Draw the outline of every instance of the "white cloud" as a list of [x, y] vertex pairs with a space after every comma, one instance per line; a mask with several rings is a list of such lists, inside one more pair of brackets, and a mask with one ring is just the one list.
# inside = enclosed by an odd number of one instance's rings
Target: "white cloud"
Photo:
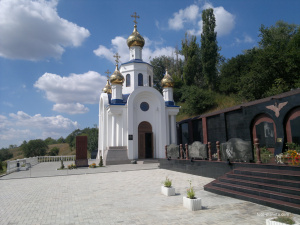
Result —
[[23, 140], [38, 139], [44, 139], [48, 137], [57, 138], [64, 136], [68, 134], [79, 127], [76, 121], [75, 122], [71, 120], [60, 115], [56, 116], [46, 117], [41, 116], [43, 115], [38, 114], [31, 116], [21, 110], [16, 113], [10, 113], [8, 117], [0, 114], [0, 137], [1, 147], [6, 147], [10, 144], [15, 144], [20, 145]]
[[46, 73], [42, 76], [35, 82], [34, 86], [40, 90], [45, 91], [46, 97], [48, 100], [57, 103], [53, 106], [53, 110], [70, 114], [79, 114], [88, 112], [88, 108], [87, 108], [82, 104], [97, 104], [99, 99], [100, 94], [102, 89], [106, 83], [106, 77], [102, 76], [98, 73], [93, 71], [88, 72], [83, 74], [72, 74], [67, 77], [62, 77], [62, 76], [50, 73]]
[[0, 35], [1, 39], [0, 44], [0, 56], [13, 59], [38, 60], [50, 57], [59, 58], [63, 53], [66, 47], [71, 46], [78, 47], [90, 34], [88, 30], [64, 19], [58, 16], [56, 8], [58, 1], [54, 0], [47, 1], [45, 0], [0, 0]]
[[252, 39], [249, 35], [245, 34], [243, 34], [243, 38], [241, 39], [239, 38], [235, 38], [235, 40], [236, 44], [247, 43], [254, 43], [255, 42], [254, 39]]
[[47, 99], [53, 102], [58, 103], [77, 103], [93, 104], [98, 103], [98, 99], [101, 92], [101, 88], [105, 86], [106, 82], [106, 77], [102, 76], [98, 73], [93, 71], [88, 72], [83, 74], [72, 74], [67, 77], [62, 77], [62, 76], [50, 73], [46, 73], [42, 76], [35, 82], [34, 86], [39, 89], [46, 92]]
[[[129, 49], [127, 45], [127, 39], [118, 36], [111, 40], [111, 46], [110, 48], [100, 45], [94, 52], [95, 55], [105, 58], [113, 63], [115, 63], [115, 58], [114, 60], [113, 56], [117, 51], [120, 56], [121, 56], [120, 61], [122, 63], [129, 61]], [[174, 57], [175, 57], [175, 48], [167, 46], [168, 47], [160, 47], [162, 43], [161, 41], [159, 42], [154, 42], [149, 39], [150, 38], [144, 37], [145, 41], [145, 45], [143, 49], [143, 60], [149, 63], [151, 59], [163, 55]], [[179, 57], [183, 59], [183, 55]]]
[[69, 103], [65, 104], [56, 104], [53, 106], [53, 110], [58, 112], [72, 114], [83, 114], [88, 112], [89, 110], [88, 108], [83, 105], [79, 103]]
[[180, 9], [179, 12], [175, 12], [173, 15], [173, 18], [169, 19], [168, 23], [170, 29], [179, 30], [184, 28], [184, 24], [190, 22], [195, 22], [195, 21], [199, 15], [198, 13], [199, 11], [199, 7], [196, 5], [191, 5], [184, 9]]
[[[185, 28], [189, 34], [198, 36], [201, 35], [202, 31], [203, 22], [201, 18], [201, 13], [200, 8], [196, 5], [192, 5], [184, 9], [180, 9], [179, 12], [174, 13], [173, 17], [169, 21], [169, 28], [173, 30], [180, 30]], [[233, 29], [235, 25], [235, 16], [229, 12], [225, 10], [222, 6], [217, 7], [213, 7], [213, 5], [209, 3], [205, 3], [201, 8], [202, 10], [210, 8], [213, 8], [216, 21], [216, 27], [215, 31], [216, 31], [218, 36], [228, 35]]]
[[97, 49], [93, 51], [95, 55], [105, 58], [113, 63], [115, 63], [115, 58], [112, 56], [116, 53], [117, 53], [121, 56], [120, 61], [121, 62], [127, 62], [129, 59], [129, 52], [127, 44], [127, 39], [123, 38], [125, 37], [118, 36], [111, 40], [111, 43], [112, 47], [110, 48], [108, 48], [102, 45], [99, 45], [99, 47]]

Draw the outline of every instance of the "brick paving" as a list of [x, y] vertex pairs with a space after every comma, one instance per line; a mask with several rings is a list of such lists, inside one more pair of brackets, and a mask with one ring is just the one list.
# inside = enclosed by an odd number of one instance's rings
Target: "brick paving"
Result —
[[[93, 169], [89, 168], [66, 171], [56, 171], [61, 163], [40, 163], [32, 168], [31, 171], [21, 171], [0, 178], [0, 224], [20, 224], [24, 225], [41, 224], [109, 224], [217, 224], [256, 224], [265, 224], [265, 219], [284, 212], [271, 208], [240, 200], [214, 194], [203, 190], [203, 186], [213, 180], [212, 179], [158, 168], [158, 164], [119, 165]], [[195, 188], [197, 196], [202, 198], [203, 210], [191, 212], [182, 207], [182, 199], [189, 185], [189, 179]], [[160, 194], [160, 186], [167, 175], [172, 180], [177, 194], [169, 197]], [[295, 215], [296, 220], [300, 221], [300, 215]]]

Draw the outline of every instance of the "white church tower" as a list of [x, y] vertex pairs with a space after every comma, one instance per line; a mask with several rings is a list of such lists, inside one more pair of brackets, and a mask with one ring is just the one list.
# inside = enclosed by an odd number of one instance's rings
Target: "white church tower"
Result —
[[116, 68], [107, 83], [100, 97], [99, 110], [99, 134], [98, 153], [97, 158], [103, 157], [105, 165], [111, 164], [128, 163], [132, 160], [151, 158], [165, 158], [164, 146], [173, 143], [177, 143], [176, 134], [176, 116], [181, 108], [175, 105], [173, 99], [173, 81], [167, 70], [162, 82], [163, 90], [163, 96], [157, 90], [153, 88], [153, 69], [151, 65], [143, 61], [142, 56], [142, 52], [145, 41], [137, 30], [136, 19], [140, 17], [134, 13], [134, 30], [127, 40], [127, 44], [129, 48], [130, 60], [120, 65], [120, 70], [118, 66], [119, 57], [116, 53]]

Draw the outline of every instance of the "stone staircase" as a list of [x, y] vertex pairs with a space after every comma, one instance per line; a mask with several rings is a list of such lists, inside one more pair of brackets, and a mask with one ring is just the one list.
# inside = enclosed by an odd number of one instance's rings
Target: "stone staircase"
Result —
[[227, 173], [216, 180], [204, 186], [204, 190], [218, 194], [236, 198], [275, 208], [300, 215], [300, 167], [272, 167], [268, 167], [238, 167]]

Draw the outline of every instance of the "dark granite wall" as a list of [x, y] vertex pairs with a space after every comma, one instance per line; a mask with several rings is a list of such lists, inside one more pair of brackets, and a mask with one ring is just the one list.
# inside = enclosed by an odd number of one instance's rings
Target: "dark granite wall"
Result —
[[[200, 141], [204, 143], [203, 139], [204, 137], [201, 118], [206, 118], [207, 122], [207, 141], [212, 143], [212, 153], [216, 153], [216, 141], [225, 142], [232, 138], [240, 138], [246, 141], [253, 141], [252, 132], [253, 121], [259, 115], [264, 114], [273, 120], [275, 124], [276, 136], [274, 147], [275, 147], [274, 153], [279, 154], [285, 150], [286, 136], [285, 127], [288, 113], [295, 108], [300, 106], [300, 88], [289, 92], [248, 103], [246, 103], [236, 107], [211, 114], [203, 115], [179, 122], [177, 123], [181, 129], [178, 129], [178, 144], [185, 144], [188, 140], [190, 145], [194, 141]], [[296, 132], [299, 132], [300, 126]]]

